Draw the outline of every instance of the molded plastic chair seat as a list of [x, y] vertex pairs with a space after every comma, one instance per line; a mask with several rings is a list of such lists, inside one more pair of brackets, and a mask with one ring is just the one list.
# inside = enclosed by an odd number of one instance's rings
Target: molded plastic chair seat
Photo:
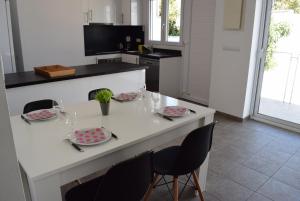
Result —
[[[180, 152], [180, 146], [172, 146], [157, 152], [155, 154], [153, 158], [153, 167], [155, 172], [160, 175], [182, 175], [182, 173], [178, 173], [177, 171], [174, 167], [176, 163], [176, 159], [177, 159]], [[191, 171], [187, 171], [185, 174], [189, 173]]]
[[50, 109], [54, 106], [52, 105], [58, 105], [56, 101], [49, 99], [43, 99], [45, 100], [41, 100], [30, 102], [25, 105], [23, 110], [23, 114], [24, 114], [37, 110], [46, 109]]
[[107, 173], [103, 176], [97, 178], [85, 183], [81, 184], [67, 192], [65, 197], [67, 201], [140, 201], [143, 197], [149, 186], [152, 181], [153, 172], [152, 163], [152, 152], [146, 152], [136, 157], [125, 161], [124, 161], [116, 165], [109, 169]]

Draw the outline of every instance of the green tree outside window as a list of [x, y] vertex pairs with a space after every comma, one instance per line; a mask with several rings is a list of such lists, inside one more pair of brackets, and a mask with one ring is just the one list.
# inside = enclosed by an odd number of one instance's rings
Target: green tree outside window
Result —
[[[282, 38], [286, 37], [290, 34], [291, 28], [288, 22], [283, 22], [275, 23], [271, 21], [269, 31], [268, 43], [266, 55], [265, 66], [265, 70], [269, 70], [275, 67], [276, 63], [273, 58], [274, 51], [276, 50], [278, 41]], [[295, 14], [300, 14], [300, 0], [277, 0], [274, 2], [273, 9], [276, 10], [293, 10]]]
[[171, 36], [180, 36], [180, 30], [178, 26], [176, 24], [177, 17], [178, 17], [180, 12], [177, 6], [176, 1], [177, 0], [169, 0], [169, 5], [168, 22], [168, 35]]

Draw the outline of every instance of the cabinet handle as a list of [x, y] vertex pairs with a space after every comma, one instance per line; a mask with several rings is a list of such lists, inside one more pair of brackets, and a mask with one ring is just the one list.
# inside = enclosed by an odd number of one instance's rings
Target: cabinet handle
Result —
[[84, 20], [86, 24], [89, 24], [89, 12], [85, 12], [85, 16], [84, 14], [85, 19]]
[[138, 58], [136, 58], [136, 64], [138, 64]]
[[93, 10], [91, 10], [93, 9], [89, 10], [89, 19], [91, 23], [93, 20]]
[[124, 14], [122, 12], [121, 17], [121, 24], [124, 24]]

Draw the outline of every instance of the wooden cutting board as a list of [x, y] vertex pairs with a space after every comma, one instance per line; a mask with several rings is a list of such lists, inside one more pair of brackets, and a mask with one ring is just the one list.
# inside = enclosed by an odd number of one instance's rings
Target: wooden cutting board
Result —
[[57, 77], [70, 76], [75, 75], [76, 71], [76, 69], [70, 67], [66, 67], [61, 65], [50, 65], [52, 66], [47, 66], [35, 67], [34, 69], [35, 73], [46, 77], [53, 78]]

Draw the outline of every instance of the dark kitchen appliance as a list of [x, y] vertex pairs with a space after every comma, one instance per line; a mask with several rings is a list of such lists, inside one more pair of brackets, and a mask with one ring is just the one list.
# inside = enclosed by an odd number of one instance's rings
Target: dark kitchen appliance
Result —
[[160, 72], [159, 60], [157, 59], [153, 59], [142, 57], [140, 57], [140, 65], [147, 65], [148, 67], [148, 69], [146, 69], [146, 86], [148, 91], [157, 92], [159, 92], [159, 70]]

